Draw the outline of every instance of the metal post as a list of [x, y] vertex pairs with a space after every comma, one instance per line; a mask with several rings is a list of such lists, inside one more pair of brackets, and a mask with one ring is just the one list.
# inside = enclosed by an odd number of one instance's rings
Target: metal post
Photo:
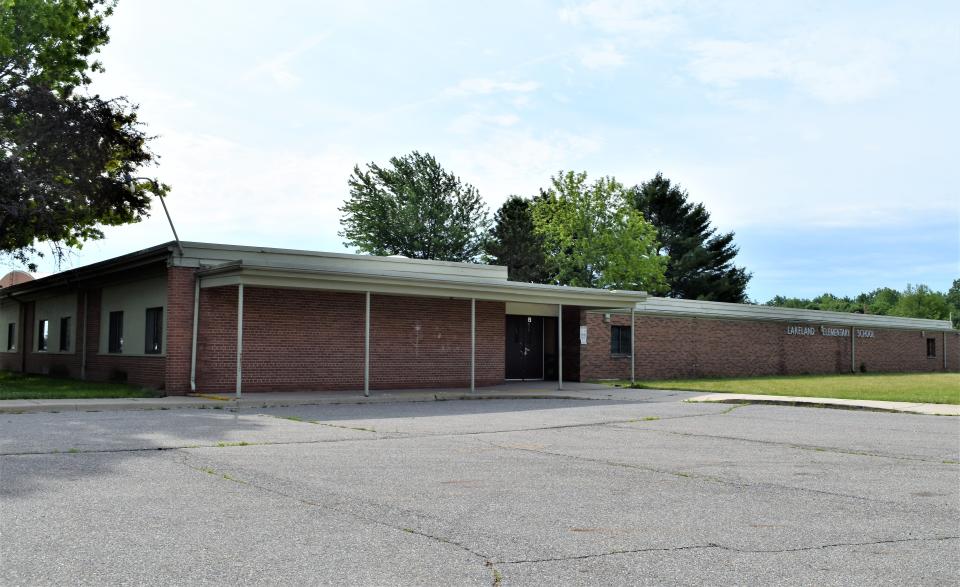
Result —
[[244, 296], [244, 286], [241, 282], [238, 287], [237, 322], [237, 338], [236, 361], [236, 398], [240, 399], [242, 392], [242, 354], [243, 332], [243, 318]]
[[191, 391], [196, 391], [196, 375], [197, 351], [199, 311], [200, 277], [195, 275], [195, 288], [194, 297], [193, 320], [192, 330], [191, 357], [190, 385]]
[[635, 384], [635, 343], [636, 339], [635, 330], [635, 308], [631, 306], [631, 327], [630, 331], [631, 341], [631, 350], [630, 354], [631, 366], [631, 384]]
[[88, 292], [84, 290], [83, 303], [83, 323], [81, 332], [80, 332], [82, 344], [81, 355], [81, 380], [86, 380], [86, 365], [87, 343], [87, 330], [89, 306], [88, 303]]
[[563, 304], [558, 304], [558, 382], [558, 390], [563, 390], [563, 315]]
[[368, 290], [365, 295], [365, 314], [364, 337], [364, 388], [363, 392], [365, 397], [369, 397], [370, 371], [370, 320], [371, 298], [371, 294]]
[[470, 391], [471, 393], [475, 392], [476, 353], [476, 299], [471, 297], [471, 357], [470, 380]]
[[851, 325], [851, 372], [856, 374], [856, 345], [855, 341], [856, 337], [856, 328]]

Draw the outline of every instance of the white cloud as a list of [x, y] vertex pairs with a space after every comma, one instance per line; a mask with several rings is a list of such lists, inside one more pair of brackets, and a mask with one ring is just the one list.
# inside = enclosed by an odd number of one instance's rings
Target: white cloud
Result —
[[550, 176], [562, 169], [578, 169], [582, 167], [584, 158], [601, 148], [600, 142], [593, 137], [562, 132], [556, 132], [540, 135], [525, 130], [507, 129], [497, 129], [486, 139], [472, 144], [453, 147], [444, 157], [463, 179], [476, 186], [494, 211], [510, 194], [533, 195], [542, 187], [546, 187]]
[[603, 43], [599, 45], [583, 47], [578, 53], [581, 64], [590, 69], [611, 69], [619, 67], [625, 64], [627, 58], [611, 43]]
[[828, 103], [852, 103], [875, 97], [897, 82], [889, 62], [891, 51], [884, 43], [869, 39], [857, 39], [846, 35], [817, 33], [773, 42], [726, 41], [712, 40], [694, 43], [690, 48], [695, 56], [689, 66], [691, 72], [701, 82], [721, 88], [735, 88], [741, 83], [762, 80], [777, 80], [787, 82], [818, 99]]
[[486, 127], [508, 127], [513, 126], [520, 122], [520, 117], [512, 113], [496, 114], [484, 114], [476, 112], [470, 112], [457, 117], [448, 128], [451, 132], [466, 134], [473, 133]]
[[281, 89], [291, 90], [299, 86], [302, 80], [301, 76], [294, 71], [293, 64], [295, 60], [315, 47], [325, 39], [325, 35], [315, 35], [309, 37], [293, 48], [279, 53], [268, 59], [259, 62], [240, 77], [245, 80], [268, 79]]
[[659, 0], [594, 0], [561, 9], [559, 13], [561, 20], [574, 24], [588, 24], [604, 32], [616, 34], [626, 34], [650, 40], [660, 38], [677, 30], [683, 25], [683, 19], [672, 11], [676, 4]]
[[472, 78], [460, 81], [456, 86], [447, 89], [445, 93], [449, 95], [463, 96], [470, 95], [484, 95], [496, 93], [527, 93], [535, 91], [540, 87], [540, 83], [533, 81], [524, 81], [520, 82], [506, 81], [502, 81], [484, 78]]

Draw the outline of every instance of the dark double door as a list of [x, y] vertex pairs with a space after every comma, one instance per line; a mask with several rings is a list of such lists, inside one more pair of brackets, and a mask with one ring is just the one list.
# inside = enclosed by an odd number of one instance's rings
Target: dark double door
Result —
[[506, 315], [505, 366], [505, 378], [515, 380], [544, 379], [544, 317], [535, 316]]

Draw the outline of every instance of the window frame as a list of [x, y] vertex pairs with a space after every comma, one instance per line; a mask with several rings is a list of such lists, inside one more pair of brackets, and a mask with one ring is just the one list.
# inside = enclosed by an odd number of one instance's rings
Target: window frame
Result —
[[163, 334], [164, 306], [150, 307], [145, 309], [144, 342], [144, 354], [153, 355], [159, 355], [163, 353]]
[[16, 330], [17, 322], [9, 322], [7, 325], [7, 338], [6, 351], [10, 352], [16, 350]]
[[[113, 354], [123, 354], [123, 335], [124, 311], [110, 311], [108, 317], [107, 352]], [[117, 320], [115, 324], [115, 317]]]
[[927, 358], [936, 358], [936, 338], [932, 337], [926, 337], [926, 344]]
[[50, 328], [48, 319], [38, 319], [37, 324], [37, 343], [36, 348], [37, 352], [49, 352], [49, 338]]
[[59, 346], [60, 352], [70, 352], [72, 343], [72, 338], [70, 335], [70, 331], [72, 320], [71, 316], [60, 317]]
[[[633, 339], [631, 326], [627, 325], [611, 325], [610, 334], [610, 354], [613, 356], [630, 356], [632, 352], [632, 347]], [[626, 343], [626, 350], [624, 350], [624, 343]]]

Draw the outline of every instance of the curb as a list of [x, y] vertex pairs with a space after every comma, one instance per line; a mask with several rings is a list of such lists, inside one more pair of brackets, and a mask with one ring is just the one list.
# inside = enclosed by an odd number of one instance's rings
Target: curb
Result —
[[[587, 401], [601, 399], [591, 397], [545, 394], [516, 394], [476, 395], [457, 393], [449, 394], [438, 393], [434, 394], [405, 397], [391, 396], [312, 398], [305, 398], [301, 400], [247, 400], [212, 396], [184, 396], [197, 397], [197, 401], [185, 401], [179, 400], [169, 403], [158, 400], [110, 402], [106, 400], [78, 400], [67, 403], [46, 404], [42, 403], [7, 406], [0, 404], [0, 414], [125, 411], [171, 410], [176, 409], [208, 409], [230, 411], [250, 409], [301, 406], [412, 403], [439, 401], [516, 400], [576, 400]], [[38, 402], [51, 400], [24, 400]]]
[[[801, 407], [858, 411], [865, 411], [885, 413], [894, 413], [933, 416], [958, 417], [960, 414], [948, 413], [927, 412], [907, 407], [890, 407], [844, 403], [836, 403], [828, 401], [818, 401], [814, 398], [810, 401], [804, 401], [791, 399], [743, 398], [707, 399], [692, 398], [683, 401], [687, 403], [713, 403], [747, 405], [775, 405], [793, 407]], [[920, 407], [926, 404], [913, 404]]]

